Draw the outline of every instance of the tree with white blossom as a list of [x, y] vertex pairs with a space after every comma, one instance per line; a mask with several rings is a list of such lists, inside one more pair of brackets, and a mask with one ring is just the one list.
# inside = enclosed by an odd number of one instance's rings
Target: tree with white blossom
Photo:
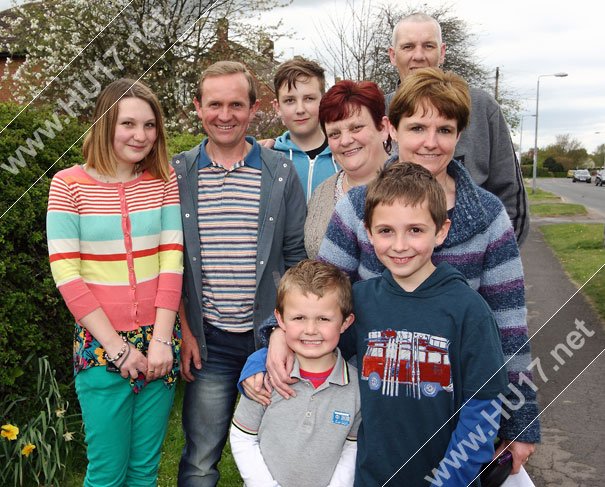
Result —
[[196, 119], [191, 102], [202, 67], [216, 60], [211, 57], [221, 54], [209, 50], [217, 41], [217, 24], [220, 19], [229, 19], [230, 39], [237, 40], [230, 46], [243, 46], [237, 59], [245, 62], [260, 50], [265, 39], [279, 37], [279, 24], [269, 25], [254, 22], [263, 12], [289, 4], [290, 0], [114, 0], [99, 2], [79, 0], [39, 1], [17, 7], [17, 15], [11, 26], [12, 34], [20, 41], [9, 48], [13, 52], [26, 52], [26, 59], [13, 76], [19, 80], [17, 92], [13, 96], [22, 104], [37, 96], [40, 101], [55, 104], [70, 116], [90, 117], [96, 96], [104, 85], [120, 77], [140, 78], [157, 93], [164, 110], [169, 128], [185, 130], [192, 127]]

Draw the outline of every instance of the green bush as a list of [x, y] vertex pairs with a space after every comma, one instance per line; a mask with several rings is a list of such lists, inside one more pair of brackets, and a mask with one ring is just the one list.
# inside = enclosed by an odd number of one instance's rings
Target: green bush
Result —
[[[0, 104], [0, 128], [10, 123], [0, 138], [0, 281], [2, 285], [0, 296], [0, 397], [7, 397], [16, 392], [13, 386], [17, 378], [23, 374], [33, 377], [24, 360], [31, 354], [50, 357], [52, 367], [57, 370], [59, 382], [68, 383], [72, 374], [70, 361], [73, 329], [71, 316], [64, 305], [51, 276], [46, 243], [45, 219], [50, 178], [59, 170], [81, 161], [80, 144], [63, 154], [84, 131], [84, 127], [73, 119], [67, 125], [57, 125], [60, 120], [45, 108], [27, 109], [17, 116], [20, 107], [13, 104]], [[18, 164], [20, 154], [23, 167]], [[26, 381], [21, 387], [29, 387]], [[49, 121], [55, 125], [49, 128]]]
[[168, 147], [168, 151], [170, 158], [175, 155], [181, 152], [191, 149], [197, 145], [203, 140], [203, 136], [184, 133], [186, 134], [177, 134], [169, 136], [167, 142]]
[[[533, 165], [521, 165], [522, 176], [525, 178], [532, 178], [533, 176]], [[546, 169], [542, 168], [543, 167], [538, 167], [536, 172], [536, 176], [539, 177], [551, 177], [552, 173]]]

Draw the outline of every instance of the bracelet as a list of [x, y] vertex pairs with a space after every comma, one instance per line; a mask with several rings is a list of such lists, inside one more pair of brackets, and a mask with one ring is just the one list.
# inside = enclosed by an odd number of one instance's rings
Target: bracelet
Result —
[[129, 347], [128, 347], [127, 343], [126, 338], [122, 336], [123, 343], [122, 347], [115, 357], [109, 357], [107, 353], [108, 352], [104, 352], [104, 358], [105, 358], [107, 362], [113, 363], [121, 357], [122, 357]]
[[157, 337], [153, 337], [154, 340], [165, 345], [172, 347], [172, 341], [163, 340], [163, 339]]
[[[121, 358], [121, 364], [123, 365], [126, 361], [130, 353], [131, 348], [127, 343], [127, 348], [126, 352]], [[116, 359], [114, 362], [114, 364], [119, 370], [121, 366], [118, 366], [116, 362], [120, 359]]]

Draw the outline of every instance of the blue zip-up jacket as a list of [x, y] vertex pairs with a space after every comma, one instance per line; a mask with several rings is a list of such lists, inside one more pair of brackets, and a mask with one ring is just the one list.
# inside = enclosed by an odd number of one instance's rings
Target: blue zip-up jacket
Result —
[[326, 147], [315, 159], [310, 159], [310, 157], [291, 140], [290, 131], [287, 131], [276, 139], [273, 149], [282, 153], [293, 162], [304, 191], [306, 203], [308, 203], [312, 193], [316, 187], [339, 170], [339, 166], [333, 158], [330, 148]]
[[[260, 199], [256, 270], [256, 288], [253, 319], [255, 331], [255, 341], [258, 347], [258, 327], [263, 320], [272, 315], [275, 307], [278, 283], [285, 270], [307, 257], [304, 247], [304, 224], [306, 216], [306, 208], [303, 192], [296, 173], [292, 168], [293, 164], [277, 152], [260, 147], [261, 171], [261, 195]], [[201, 252], [197, 215], [198, 211], [198, 168], [196, 162], [200, 154], [200, 144], [193, 149], [176, 155], [171, 161], [176, 173], [181, 203], [181, 215], [183, 223], [184, 257], [183, 299], [188, 324], [199, 345], [202, 360], [207, 361], [207, 348], [203, 329], [202, 308], [202, 276], [200, 256]], [[253, 137], [245, 137], [248, 142], [257, 145]]]

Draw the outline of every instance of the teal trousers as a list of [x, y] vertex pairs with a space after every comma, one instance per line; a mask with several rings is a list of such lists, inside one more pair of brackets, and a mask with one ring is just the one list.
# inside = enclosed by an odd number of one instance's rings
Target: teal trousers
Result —
[[84, 422], [88, 464], [83, 487], [151, 487], [156, 486], [162, 444], [167, 430], [168, 420], [174, 399], [175, 387], [168, 388], [161, 379], [149, 383], [137, 394], [133, 393], [128, 380], [121, 377], [118, 373], [108, 372], [103, 365], [81, 371], [76, 375], [75, 384]]

